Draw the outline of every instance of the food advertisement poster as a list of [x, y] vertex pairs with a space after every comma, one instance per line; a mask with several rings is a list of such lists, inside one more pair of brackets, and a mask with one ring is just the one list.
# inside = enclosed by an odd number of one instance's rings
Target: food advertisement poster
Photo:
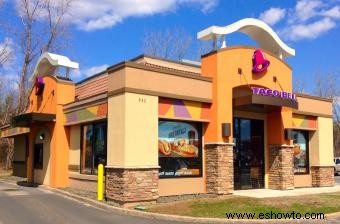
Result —
[[159, 172], [159, 176], [164, 178], [183, 177], [187, 176], [188, 177], [201, 176], [202, 164], [200, 149], [201, 145], [200, 139], [201, 139], [200, 129], [200, 125], [196, 123], [183, 122], [169, 121], [159, 121], [159, 136], [158, 140], [159, 160], [160, 169]]
[[307, 149], [308, 137], [308, 133], [301, 131], [294, 131], [294, 149], [293, 147], [294, 155], [294, 173], [306, 173], [308, 170], [308, 154]]
[[177, 122], [169, 122], [163, 121], [165, 122], [160, 122], [159, 127], [159, 137], [158, 141], [159, 157], [198, 157], [198, 130], [194, 126], [189, 123]]

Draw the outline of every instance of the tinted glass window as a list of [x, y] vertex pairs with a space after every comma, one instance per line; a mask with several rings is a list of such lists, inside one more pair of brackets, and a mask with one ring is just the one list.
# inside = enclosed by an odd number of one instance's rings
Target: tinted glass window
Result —
[[309, 135], [308, 131], [293, 130], [294, 144], [294, 173], [297, 174], [304, 174], [309, 172]]
[[81, 160], [81, 164], [80, 169], [81, 173], [86, 174], [97, 174], [97, 168], [99, 164], [106, 164], [107, 145], [106, 136], [107, 131], [107, 127], [106, 123], [96, 123], [82, 126], [82, 137]]

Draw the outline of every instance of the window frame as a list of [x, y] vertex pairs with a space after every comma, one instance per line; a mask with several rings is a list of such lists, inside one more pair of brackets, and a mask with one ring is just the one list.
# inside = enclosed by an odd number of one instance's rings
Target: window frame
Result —
[[[104, 153], [106, 158], [105, 159], [105, 164], [103, 165], [106, 165], [107, 161], [107, 121], [96, 121], [98, 122], [86, 123], [80, 125], [80, 160], [79, 173], [83, 175], [97, 175], [95, 171], [96, 167], [95, 166], [95, 158], [96, 154], [95, 147], [96, 142], [94, 138], [95, 134], [95, 127], [98, 126], [105, 126], [105, 133], [104, 140], [105, 150], [104, 148], [105, 153]], [[82, 156], [83, 150], [84, 126], [92, 126], [92, 142], [91, 147], [92, 159], [91, 157], [92, 163], [91, 172], [89, 173], [81, 172], [83, 171], [83, 167], [82, 166], [83, 160]]]
[[[310, 138], [310, 132], [306, 130], [297, 129], [293, 129], [293, 135], [294, 137], [294, 132], [299, 132], [303, 134], [306, 140], [306, 172], [296, 172], [295, 169], [295, 155], [293, 155], [293, 163], [294, 175], [306, 175], [310, 174], [310, 161], [309, 154], [310, 146], [309, 148]], [[297, 144], [299, 143], [294, 143], [294, 138], [293, 140], [293, 144]]]
[[[159, 126], [159, 122], [177, 122], [186, 123], [188, 124], [193, 123], [197, 125], [198, 126], [197, 131], [199, 135], [198, 138], [199, 142], [198, 153], [198, 157], [196, 158], [182, 158], [185, 159], [197, 159], [200, 164], [199, 171], [199, 175], [193, 175], [173, 176], [162, 176], [158, 175], [159, 179], [171, 179], [190, 178], [202, 178], [203, 176], [203, 151], [203, 133], [204, 123], [197, 121], [177, 120], [170, 119], [166, 119], [162, 118], [163, 119], [158, 119], [158, 128]], [[158, 155], [158, 164], [160, 167], [159, 172], [160, 174], [161, 168], [160, 159], [176, 158], [174, 157], [159, 157], [159, 153], [157, 149]], [[157, 141], [159, 139], [159, 135], [158, 137]]]

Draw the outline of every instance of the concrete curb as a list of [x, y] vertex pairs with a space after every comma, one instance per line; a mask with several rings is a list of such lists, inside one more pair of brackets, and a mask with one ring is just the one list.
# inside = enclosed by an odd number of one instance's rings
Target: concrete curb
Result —
[[[39, 185], [37, 188], [48, 190], [68, 199], [83, 202], [88, 204], [95, 208], [104, 210], [108, 211], [112, 211], [118, 214], [124, 215], [128, 215], [138, 217], [150, 219], [155, 219], [159, 220], [180, 222], [191, 223], [245, 223], [271, 223], [275, 222], [286, 223], [291, 223], [292, 220], [297, 221], [308, 221], [310, 220], [304, 219], [297, 220], [295, 219], [274, 219], [276, 220], [268, 219], [237, 219], [215, 218], [207, 218], [195, 217], [164, 214], [155, 213], [139, 211], [131, 209], [124, 208], [112, 206], [95, 200], [84, 197], [59, 189], [54, 188], [47, 186]], [[328, 218], [334, 218], [340, 216], [340, 212], [326, 214], [326, 220], [316, 220], [322, 222], [327, 222]], [[18, 186], [15, 181], [9, 180], [5, 180], [0, 178], [0, 182]], [[311, 219], [310, 221], [316, 221]]]

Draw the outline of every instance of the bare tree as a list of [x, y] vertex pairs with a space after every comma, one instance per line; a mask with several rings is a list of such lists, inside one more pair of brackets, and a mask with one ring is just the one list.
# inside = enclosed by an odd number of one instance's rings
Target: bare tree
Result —
[[[11, 50], [11, 40], [15, 43], [19, 52], [16, 52], [17, 65], [19, 65], [18, 77], [18, 90], [11, 89], [8, 84], [0, 83], [0, 126], [4, 125], [9, 123], [12, 116], [22, 113], [26, 110], [28, 96], [29, 82], [29, 76], [33, 71], [34, 66], [40, 54], [47, 51], [59, 52], [67, 46], [68, 26], [66, 19], [73, 0], [17, 0], [16, 5], [17, 15], [21, 22], [15, 26], [10, 27], [10, 22], [2, 18], [1, 29], [6, 29], [10, 38], [5, 40], [0, 47], [0, 67], [12, 59], [13, 53]], [[13, 157], [13, 143], [10, 139], [2, 140], [2, 144], [6, 150], [7, 159], [6, 160], [6, 168], [10, 168]], [[4, 0], [0, 0], [0, 6], [3, 1]]]
[[13, 52], [11, 47], [12, 43], [10, 39], [6, 38], [1, 44], [0, 42], [0, 68], [1, 68], [6, 64], [11, 62], [13, 58]]
[[[13, 56], [13, 52], [11, 47], [12, 43], [10, 39], [6, 37], [4, 41], [0, 43], [0, 69], [7, 63], [8, 63], [12, 60]], [[0, 0], [0, 9], [2, 8], [3, 4], [3, 0]], [[1, 27], [3, 25], [1, 24], [0, 24]]]
[[192, 43], [192, 38], [183, 28], [175, 27], [177, 28], [155, 31], [148, 31], [144, 33], [143, 43], [144, 53], [152, 56], [156, 56], [168, 59], [180, 60], [184, 58], [188, 53]]
[[305, 82], [306, 84], [305, 80], [304, 80], [300, 78], [295, 78], [293, 85], [293, 91], [296, 93], [304, 93], [305, 91]]
[[[0, 84], [0, 126], [3, 126], [9, 123], [12, 116], [15, 112], [16, 100], [16, 95], [14, 90], [9, 88], [6, 88], [4, 83], [1, 79]], [[5, 167], [6, 169], [10, 169], [12, 167], [13, 153], [14, 144], [12, 139], [7, 138], [5, 139], [1, 139], [0, 144], [0, 149], [3, 149], [5, 152]]]
[[22, 113], [26, 108], [28, 80], [28, 75], [32, 73], [34, 63], [42, 52], [51, 51], [57, 52], [66, 47], [64, 43], [68, 28], [65, 18], [71, 5], [72, 0], [60, 0], [56, 1], [52, 0], [19, 0], [17, 5], [22, 27], [17, 31], [19, 38], [19, 45], [22, 55], [22, 59], [19, 83], [19, 96], [18, 100], [17, 113]]

